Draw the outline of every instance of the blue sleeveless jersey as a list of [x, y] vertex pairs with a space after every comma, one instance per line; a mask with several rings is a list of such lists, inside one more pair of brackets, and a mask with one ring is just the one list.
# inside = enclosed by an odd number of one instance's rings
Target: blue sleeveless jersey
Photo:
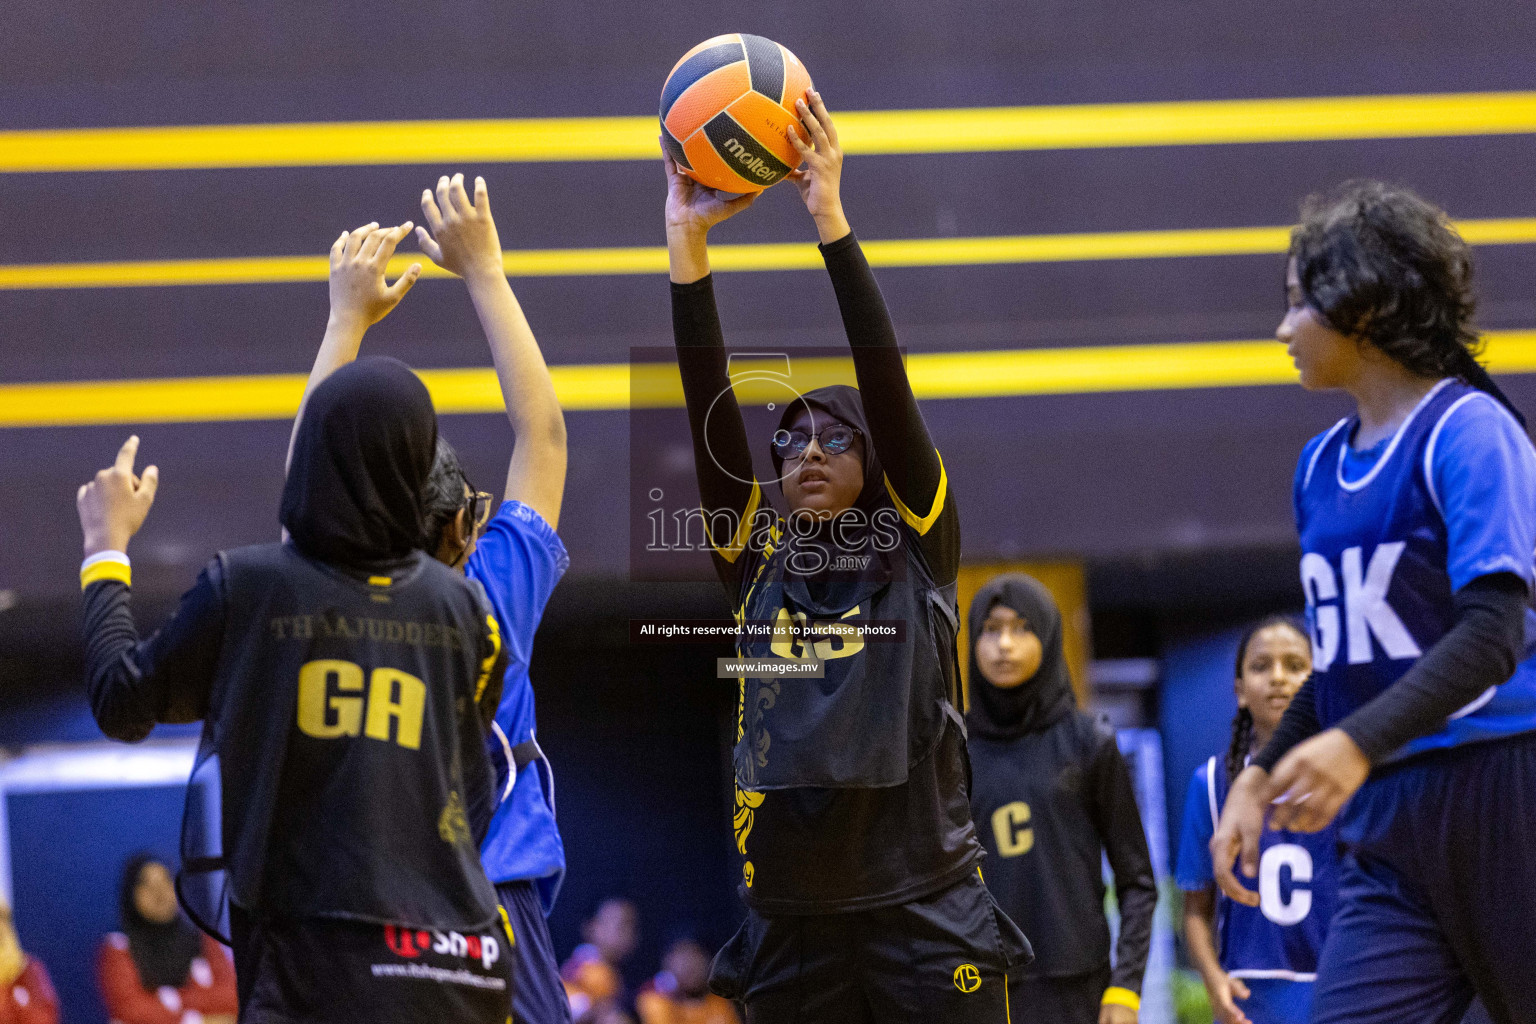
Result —
[[[1358, 420], [1351, 416], [1308, 443], [1299, 462], [1293, 491], [1301, 551], [1301, 574], [1313, 647], [1317, 715], [1324, 728], [1332, 727], [1394, 683], [1455, 624], [1454, 593], [1479, 576], [1512, 572], [1531, 586], [1536, 536], [1536, 453], [1518, 423], [1495, 399], [1457, 380], [1444, 379], [1424, 398], [1391, 438], [1364, 452], [1349, 448]], [[1491, 688], [1448, 719], [1441, 729], [1411, 741], [1388, 761], [1425, 751], [1536, 730], [1536, 614], [1527, 608], [1526, 652], [1510, 681]]]
[[500, 703], [495, 715], [487, 747], [497, 784], [497, 804], [480, 852], [484, 869], [494, 883], [533, 880], [546, 914], [552, 909], [565, 872], [565, 852], [555, 817], [554, 773], [541, 750], [519, 770], [513, 749], [535, 740], [536, 728], [534, 697], [529, 671], [534, 636], [551, 593], [569, 565], [568, 553], [555, 530], [533, 509], [519, 501], [506, 500], [490, 520], [465, 568], [468, 575], [482, 584], [494, 611], [507, 661]]
[[[1261, 905], [1256, 908], [1237, 903], [1217, 891], [1216, 918], [1219, 962], [1230, 975], [1243, 978], [1310, 982], [1315, 980], [1319, 956], [1336, 903], [1339, 876], [1337, 823], [1318, 833], [1304, 833], [1266, 829], [1260, 839], [1260, 861], [1257, 882]], [[1224, 761], [1213, 756], [1194, 773], [1186, 800], [1176, 871], [1179, 887], [1193, 892], [1214, 883], [1209, 844], [1228, 791]]]

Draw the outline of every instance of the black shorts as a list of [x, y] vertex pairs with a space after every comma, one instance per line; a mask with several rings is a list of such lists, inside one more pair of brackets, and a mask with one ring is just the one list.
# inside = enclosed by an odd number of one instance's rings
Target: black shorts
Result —
[[510, 1012], [512, 976], [511, 939], [502, 923], [476, 933], [435, 932], [338, 919], [253, 920], [232, 907], [231, 920], [241, 1009], [240, 1024], [356, 1024], [415, 1024], [429, 1020], [450, 1020], [458, 1024], [505, 1024]]
[[1107, 963], [1100, 970], [1077, 976], [1045, 978], [1022, 978], [1012, 982], [1009, 989], [1011, 1024], [1097, 1024], [1101, 1010], [1102, 998], [1111, 981], [1111, 967]]
[[1006, 1024], [1008, 978], [1033, 960], [1029, 944], [1015, 924], [998, 908], [976, 872], [964, 880], [924, 899], [881, 909], [825, 915], [762, 915], [750, 911], [746, 923], [715, 959], [709, 985], [717, 994], [742, 1001], [750, 1024]]

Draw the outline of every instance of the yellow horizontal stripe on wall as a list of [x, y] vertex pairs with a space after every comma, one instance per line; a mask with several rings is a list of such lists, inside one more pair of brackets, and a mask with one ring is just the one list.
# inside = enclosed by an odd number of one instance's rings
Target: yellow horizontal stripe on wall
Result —
[[[872, 266], [909, 267], [1137, 259], [1283, 253], [1288, 246], [1289, 227], [1246, 227], [952, 238], [872, 240], [861, 243]], [[328, 273], [327, 257], [318, 255], [76, 263], [0, 265], [0, 290], [293, 283], [324, 281]], [[502, 255], [506, 272], [514, 277], [662, 274], [668, 269], [664, 247], [613, 247], [574, 249], [510, 250]], [[815, 269], [824, 265], [817, 249], [812, 243], [756, 243], [712, 246], [711, 263], [717, 271], [773, 271]], [[1536, 244], [1536, 217], [1461, 221], [1459, 226], [1467, 241], [1476, 245]], [[413, 262], [422, 262], [425, 277], [449, 277], [418, 253], [396, 255], [390, 265], [390, 275], [397, 275]]]
[[[1041, 106], [834, 112], [839, 130], [849, 154], [899, 154], [1343, 140], [1536, 133], [1536, 92], [1474, 93], [1187, 101]], [[547, 161], [656, 160], [658, 124], [652, 116], [388, 121], [23, 130], [0, 132], [0, 173], [301, 166], [388, 165]]]
[[[1296, 375], [1281, 345], [1272, 340], [1235, 341], [913, 354], [907, 361], [913, 388], [920, 399], [979, 398], [1292, 384]], [[288, 419], [295, 413], [303, 389], [304, 375], [286, 374], [0, 385], [0, 428]], [[556, 392], [567, 411], [681, 407], [682, 393], [675, 364], [608, 364], [552, 366]], [[486, 368], [421, 371], [440, 413], [500, 413], [504, 406], [493, 370]], [[1512, 374], [1536, 372], [1536, 330], [1488, 332], [1486, 356], [1491, 371]], [[832, 382], [852, 382], [851, 366], [846, 359], [815, 358], [793, 361], [791, 384], [799, 392]], [[742, 401], [751, 402], [782, 396], [780, 387], [758, 382], [737, 387]], [[751, 368], [732, 363], [738, 375]]]

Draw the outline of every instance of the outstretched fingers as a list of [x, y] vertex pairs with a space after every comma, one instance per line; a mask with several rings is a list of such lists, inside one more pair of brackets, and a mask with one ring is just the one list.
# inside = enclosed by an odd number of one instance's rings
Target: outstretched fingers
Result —
[[420, 204], [422, 209], [426, 228], [435, 235], [441, 230], [444, 218], [431, 189], [424, 189], [422, 195]]
[[420, 278], [423, 266], [419, 263], [412, 263], [396, 281], [385, 289], [385, 296], [393, 303], [398, 303]]
[[801, 122], [810, 134], [813, 142], [818, 152], [826, 152], [832, 148], [832, 143], [826, 130], [805, 99], [796, 100], [796, 109]]
[[145, 504], [152, 504], [158, 489], [159, 476], [157, 465], [149, 465], [144, 471], [135, 492], [136, 496]]
[[131, 435], [120, 448], [115, 459], [114, 468], [117, 472], [127, 475], [131, 477], [140, 441], [138, 435]]
[[415, 231], [418, 248], [430, 258], [435, 263], [441, 264], [443, 257], [441, 248], [433, 237], [423, 227], [417, 227]]
[[818, 124], [822, 127], [832, 146], [836, 147], [839, 143], [837, 130], [819, 92], [813, 89], [808, 89], [807, 93], [811, 100], [811, 110]]
[[346, 243], [343, 250], [343, 255], [347, 257], [355, 257], [372, 231], [378, 228], [379, 224], [375, 221], [359, 227], [348, 233]]
[[376, 242], [372, 240], [365, 249], [365, 257], [377, 262], [384, 263], [391, 257], [400, 241], [414, 228], [413, 222], [407, 221], [386, 231], [375, 233], [379, 236]]

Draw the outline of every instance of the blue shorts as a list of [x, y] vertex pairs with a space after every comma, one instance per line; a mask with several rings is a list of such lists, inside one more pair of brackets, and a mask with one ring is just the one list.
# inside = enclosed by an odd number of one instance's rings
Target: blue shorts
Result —
[[538, 893], [532, 881], [521, 880], [496, 885], [498, 897], [507, 914], [515, 940], [513, 962], [513, 1019], [519, 1024], [572, 1024], [569, 1004]]
[[1346, 809], [1340, 835], [1347, 849], [1337, 908], [1321, 955], [1312, 1024], [1459, 1024], [1476, 994], [1496, 1024], [1528, 1024], [1536, 1020], [1536, 833], [1536, 732], [1424, 754], [1369, 780]]
[[1238, 1000], [1237, 1005], [1254, 1024], [1308, 1024], [1315, 983], [1268, 978], [1242, 978], [1250, 993], [1248, 1000]]

